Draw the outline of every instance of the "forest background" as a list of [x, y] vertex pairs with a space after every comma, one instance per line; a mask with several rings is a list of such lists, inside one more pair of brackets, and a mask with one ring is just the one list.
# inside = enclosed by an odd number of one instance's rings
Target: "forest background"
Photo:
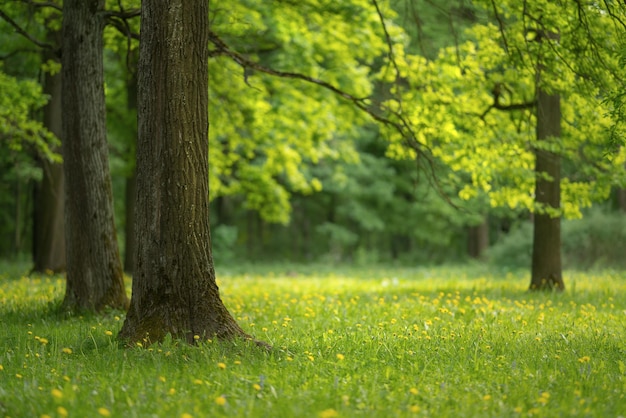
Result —
[[[209, 174], [213, 252], [217, 266], [243, 262], [286, 262], [434, 264], [478, 259], [513, 268], [530, 268], [533, 251], [533, 221], [538, 213], [563, 222], [561, 246], [565, 268], [626, 267], [626, 198], [619, 100], [623, 91], [623, 15], [603, 16], [590, 2], [533, 2], [521, 12], [516, 2], [418, 1], [373, 2], [352, 0], [336, 3], [321, 1], [232, 2], [210, 1], [212, 40], [209, 63]], [[64, 269], [63, 184], [59, 147], [61, 102], [53, 80], [58, 74], [59, 10], [36, 2], [2, 2], [0, 25], [0, 258], [32, 259], [37, 271]], [[133, 221], [135, 182], [137, 19], [112, 16], [105, 32], [105, 72], [108, 138], [117, 230], [126, 270], [132, 273]], [[536, 158], [537, 149], [560, 157], [561, 204], [554, 207], [535, 201]], [[542, 89], [562, 98], [562, 136], [551, 135], [542, 147], [537, 140], [536, 98]], [[538, 39], [546, 27], [563, 39], [547, 49]], [[548, 82], [540, 87], [536, 79], [539, 57], [546, 57], [547, 75]], [[111, 2], [107, 9], [131, 10], [139, 4]], [[390, 112], [381, 124], [380, 108]], [[608, 1], [609, 10], [623, 11]]]

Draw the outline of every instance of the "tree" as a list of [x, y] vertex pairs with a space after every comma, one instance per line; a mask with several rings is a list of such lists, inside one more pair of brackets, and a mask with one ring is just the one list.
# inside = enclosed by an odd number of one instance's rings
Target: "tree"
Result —
[[[52, 162], [44, 158], [41, 163], [43, 177], [41, 182], [35, 185], [33, 220], [33, 271], [42, 272], [48, 271], [59, 272], [64, 271], [66, 267], [66, 259], [64, 225], [64, 201], [65, 197], [63, 167], [62, 162]], [[60, 71], [60, 58], [57, 51], [46, 48], [42, 53], [44, 62], [48, 68], [43, 75], [43, 86], [44, 92], [49, 98], [48, 102], [43, 109], [43, 125], [58, 138], [62, 138], [62, 81]], [[61, 35], [59, 31], [49, 31], [48, 37], [52, 45], [60, 46], [60, 39]], [[51, 60], [52, 65], [48, 64]]]
[[[392, 100], [386, 106], [407, 113], [422, 142], [433, 149], [433, 153], [459, 174], [459, 182], [469, 178], [459, 195], [467, 200], [486, 192], [492, 206], [524, 207], [534, 212], [535, 228], [531, 289], [563, 289], [560, 253], [560, 217], [582, 217], [581, 209], [595, 201], [606, 199], [624, 160], [624, 153], [607, 156], [609, 131], [616, 124], [606, 100], [610, 87], [625, 76], [615, 57], [624, 29], [618, 22], [623, 19], [624, 10], [607, 4], [582, 6], [572, 11], [572, 5], [547, 1], [530, 3], [510, 2], [500, 6], [486, 0], [484, 10], [493, 10], [494, 24], [474, 25], [469, 32], [470, 40], [442, 50], [434, 62], [419, 57], [396, 54], [396, 64], [406, 75], [406, 86], [396, 86], [403, 92], [402, 101]], [[390, 146], [396, 147], [403, 142], [397, 135]], [[576, 21], [567, 20], [576, 10]], [[401, 156], [413, 158], [409, 151]]]
[[63, 90], [63, 152], [66, 187], [65, 201], [66, 213], [67, 285], [63, 304], [66, 309], [100, 310], [106, 307], [125, 309], [128, 305], [117, 241], [113, 214], [112, 191], [109, 169], [105, 114], [105, 101], [103, 75], [103, 40], [102, 33], [104, 26], [103, 0], [71, 0], [65, 2], [63, 8], [63, 45], [62, 68]]
[[142, 5], [140, 54], [138, 69], [138, 119], [136, 228], [138, 235], [131, 305], [119, 336], [131, 343], [147, 340], [151, 342], [159, 341], [168, 334], [192, 343], [198, 338], [249, 338], [232, 317], [220, 299], [211, 252], [208, 203], [208, 3], [204, 0], [172, 0], [166, 8], [160, 0], [145, 0]]

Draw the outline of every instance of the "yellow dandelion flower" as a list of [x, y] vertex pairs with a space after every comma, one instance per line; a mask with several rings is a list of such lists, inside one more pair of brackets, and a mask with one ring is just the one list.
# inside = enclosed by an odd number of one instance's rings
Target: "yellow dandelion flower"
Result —
[[344, 360], [345, 356], [343, 354], [339, 353], [336, 356], [337, 359], [341, 361]]
[[409, 389], [409, 392], [414, 395], [417, 395], [418, 393], [418, 389], [414, 387], [413, 387]]
[[261, 389], [261, 386], [259, 384], [255, 383], [254, 385], [253, 383], [253, 388], [258, 391], [262, 390]]
[[216, 398], [215, 399], [215, 403], [220, 406], [224, 406], [226, 403], [227, 402], [225, 397], [224, 396], [220, 396]]
[[24, 377], [20, 374], [18, 373], [14, 375], [16, 376], [15, 377], [19, 379], [23, 378]]
[[66, 347], [62, 349], [62, 352], [69, 355], [69, 354], [73, 354], [71, 353], [73, 352], [71, 348], [67, 347]]
[[334, 409], [330, 408], [322, 411], [318, 414], [319, 418], [332, 418], [337, 417], [339, 416], [338, 412]]
[[113, 332], [109, 330], [106, 330], [105, 333], [105, 335], [110, 336], [114, 335], [113, 334]]
[[198, 335], [194, 335], [193, 338], [196, 342], [197, 341], [200, 339], [200, 336]]
[[45, 338], [40, 338], [39, 341], [42, 345], [44, 345], [48, 344], [49, 341]]
[[197, 385], [200, 385], [204, 382], [200, 379], [195, 379], [194, 378], [193, 383]]
[[67, 417], [68, 416], [68, 412], [64, 407], [60, 406], [57, 408], [57, 412], [60, 416], [65, 417]]
[[176, 389], [174, 388], [170, 388], [168, 392], [169, 395], [174, 395], [176, 393]]
[[220, 362], [217, 364], [218, 368], [223, 369], [227, 368], [226, 367], [226, 364], [222, 362]]
[[111, 416], [111, 412], [106, 408], [104, 407], [100, 407], [99, 409], [98, 407], [98, 412], [101, 416], [106, 417], [107, 417]]
[[310, 361], [314, 361], [314, 357], [312, 355], [308, 355], [307, 357]]
[[241, 361], [237, 360], [236, 359], [233, 363], [236, 365], [240, 365], [241, 363]]
[[193, 418], [193, 416], [191, 414], [187, 413], [183, 413], [182, 415], [181, 413], [181, 418]]
[[579, 357], [578, 362], [583, 363], [589, 362], [590, 361], [590, 357], [588, 356], [584, 356], [580, 358]]
[[53, 397], [59, 399], [63, 398], [63, 392], [60, 390], [56, 388], [54, 389], [52, 389], [51, 393]]
[[413, 405], [409, 408], [410, 412], [414, 413], [418, 413], [420, 411], [420, 407], [416, 405]]
[[488, 401], [491, 400], [492, 396], [488, 394], [486, 395], [484, 395], [483, 398], [484, 401]]

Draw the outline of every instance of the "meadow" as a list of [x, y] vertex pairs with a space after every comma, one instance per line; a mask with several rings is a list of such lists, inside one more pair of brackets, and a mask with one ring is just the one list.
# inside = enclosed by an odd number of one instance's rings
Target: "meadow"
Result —
[[63, 276], [50, 275], [28, 276], [16, 266], [4, 266], [0, 273], [0, 415], [7, 417], [322, 417], [617, 417], [626, 415], [626, 272], [565, 272], [567, 291], [561, 294], [528, 292], [529, 274], [479, 267], [336, 269], [317, 267], [240, 267], [233, 269], [218, 266], [218, 280], [225, 304], [246, 331], [274, 346], [269, 353], [248, 342], [200, 341], [196, 347], [169, 340], [157, 345], [125, 348], [115, 340], [125, 313], [112, 311], [100, 316], [66, 316], [57, 311], [64, 292]]

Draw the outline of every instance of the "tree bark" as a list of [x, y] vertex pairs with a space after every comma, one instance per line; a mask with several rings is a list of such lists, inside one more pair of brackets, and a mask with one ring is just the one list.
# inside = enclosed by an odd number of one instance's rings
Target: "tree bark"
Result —
[[[43, 174], [42, 182], [35, 185], [34, 198], [33, 225], [33, 272], [60, 272], [65, 271], [66, 261], [64, 226], [64, 184], [63, 165], [42, 159], [41, 163]], [[43, 92], [50, 97], [43, 109], [43, 123], [45, 127], [59, 138], [62, 138], [62, 79], [60, 73], [54, 74], [44, 73]], [[49, 36], [56, 44], [60, 44], [60, 32], [55, 32]], [[59, 59], [53, 54], [45, 51], [43, 59]]]
[[125, 309], [128, 305], [115, 230], [112, 191], [109, 167], [105, 119], [105, 104], [103, 70], [103, 13], [104, 0], [66, 0], [63, 7], [63, 46], [62, 67], [63, 89], [63, 145], [64, 171], [66, 183], [65, 206], [67, 265], [67, 284], [63, 308], [70, 310], [100, 310], [106, 307]]
[[[534, 224], [531, 279], [530, 290], [549, 290], [553, 289], [561, 291], [565, 288], [562, 276], [561, 251], [561, 216], [554, 217], [543, 211], [534, 214]], [[558, 154], [545, 150], [535, 149], [536, 160], [535, 173], [536, 177], [535, 194], [535, 201], [540, 207], [558, 209], [560, 205], [561, 162]], [[549, 94], [538, 86], [537, 117], [536, 133], [538, 141], [549, 141], [553, 138], [559, 138], [561, 134], [561, 117], [560, 98], [559, 94]]]
[[138, 99], [137, 196], [136, 209], [137, 246], [131, 305], [119, 336], [128, 343], [160, 341], [168, 334], [192, 343], [198, 338], [216, 338], [249, 337], [237, 324], [221, 301], [212, 260], [209, 225], [208, 186], [208, 6], [207, 0], [172, 0], [165, 6], [160, 0], [146, 0], [142, 3]]

